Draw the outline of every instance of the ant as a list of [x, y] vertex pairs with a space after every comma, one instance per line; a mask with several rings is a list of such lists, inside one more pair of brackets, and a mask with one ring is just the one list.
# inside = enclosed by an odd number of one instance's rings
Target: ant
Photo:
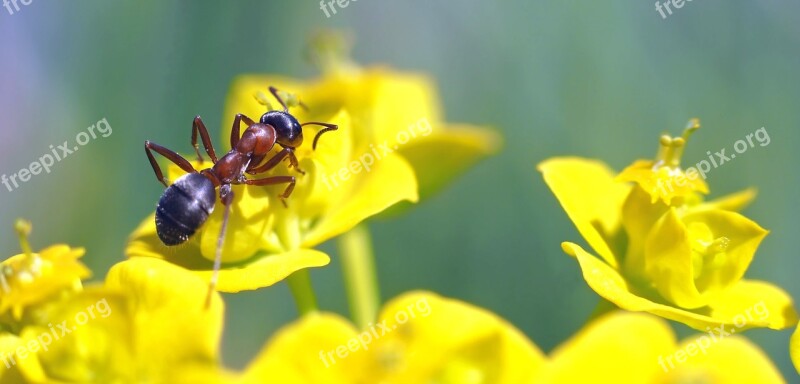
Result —
[[[172, 246], [184, 243], [201, 227], [214, 209], [216, 201], [215, 190], [219, 186], [219, 197], [225, 207], [206, 304], [210, 303], [211, 293], [215, 288], [221, 263], [221, 254], [227, 223], [234, 194], [231, 185], [236, 184], [262, 186], [288, 183], [287, 187], [279, 197], [284, 205], [295, 187], [296, 180], [294, 176], [275, 176], [259, 179], [248, 179], [244, 174], [257, 175], [271, 170], [288, 157], [290, 167], [294, 167], [300, 174], [306, 174], [300, 168], [294, 152], [303, 142], [302, 126], [315, 125], [324, 127], [315, 136], [312, 147], [315, 151], [318, 140], [323, 133], [339, 129], [337, 125], [319, 122], [308, 122], [301, 124], [291, 113], [275, 87], [270, 86], [269, 90], [284, 110], [270, 110], [262, 115], [258, 123], [243, 114], [237, 114], [234, 119], [230, 138], [231, 150], [221, 158], [217, 158], [207, 130], [199, 115], [193, 120], [191, 141], [200, 162], [204, 161], [197, 142], [198, 132], [205, 150], [214, 166], [199, 171], [194, 168], [190, 162], [176, 152], [149, 141], [145, 141], [145, 151], [157, 178], [166, 188], [157, 204], [155, 222], [158, 236], [165, 245]], [[188, 173], [176, 179], [171, 186], [154, 157], [152, 150], [161, 155]], [[276, 143], [283, 149], [261, 165]], [[248, 126], [240, 136], [240, 126], [243, 121]], [[299, 105], [306, 107], [298, 101]]]

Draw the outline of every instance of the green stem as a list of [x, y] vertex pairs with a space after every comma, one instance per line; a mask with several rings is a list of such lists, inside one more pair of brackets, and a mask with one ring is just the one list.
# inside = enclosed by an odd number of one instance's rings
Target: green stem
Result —
[[346, 287], [352, 321], [360, 328], [363, 329], [376, 320], [380, 299], [370, 235], [367, 226], [362, 224], [342, 235], [339, 240], [339, 247], [341, 255], [344, 282]]
[[303, 269], [293, 273], [286, 279], [296, 303], [300, 316], [304, 316], [310, 313], [317, 311], [318, 308], [315, 294], [311, 282], [310, 275], [307, 269]]

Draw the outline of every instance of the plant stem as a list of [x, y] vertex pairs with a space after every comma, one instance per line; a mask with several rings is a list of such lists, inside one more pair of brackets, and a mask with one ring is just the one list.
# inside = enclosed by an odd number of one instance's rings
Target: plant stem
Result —
[[349, 306], [352, 320], [360, 329], [364, 329], [377, 318], [377, 313], [380, 302], [380, 296], [378, 287], [370, 234], [367, 225], [361, 224], [341, 236], [339, 240], [339, 247], [341, 256], [344, 282], [346, 287]]
[[317, 311], [318, 308], [315, 294], [311, 282], [310, 275], [307, 269], [303, 269], [293, 273], [286, 279], [295, 301], [300, 316], [304, 316], [310, 313]]

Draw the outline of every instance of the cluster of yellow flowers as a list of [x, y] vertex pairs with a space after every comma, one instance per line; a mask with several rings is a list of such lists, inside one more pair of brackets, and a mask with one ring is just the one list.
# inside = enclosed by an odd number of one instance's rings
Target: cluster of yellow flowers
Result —
[[[785, 381], [766, 354], [738, 333], [754, 326], [785, 330], [798, 321], [790, 296], [770, 283], [742, 279], [767, 231], [738, 212], [756, 195], [750, 190], [706, 203], [707, 184], [680, 168], [680, 158], [690, 134], [700, 126], [693, 120], [683, 137], [662, 136], [656, 160], [636, 162], [617, 175], [599, 161], [571, 157], [547, 159], [538, 166], [544, 179], [597, 257], [575, 243], [563, 242], [563, 251], [577, 259], [587, 284], [602, 297], [601, 308], [583, 330], [547, 355], [511, 324], [485, 309], [423, 291], [406, 292], [380, 307], [368, 232], [362, 223], [372, 216], [396, 214], [440, 189], [460, 173], [498, 149], [501, 139], [489, 129], [445, 124], [432, 82], [423, 76], [395, 72], [387, 68], [361, 68], [345, 60], [327, 44], [316, 51], [325, 76], [309, 82], [251, 74], [234, 80], [224, 115], [259, 116], [265, 107], [253, 97], [270, 84], [300, 96], [307, 110], [296, 110], [299, 121], [329, 121], [341, 128], [321, 141], [316, 151], [301, 146], [296, 154], [304, 173], [285, 208], [267, 188], [237, 185], [217, 290], [228, 293], [264, 288], [286, 279], [297, 302], [300, 318], [277, 332], [241, 372], [223, 367], [219, 354], [225, 307], [221, 294], [213, 292], [209, 306], [204, 303], [223, 214], [216, 210], [197, 234], [184, 246], [169, 250], [158, 240], [152, 214], [132, 234], [126, 250], [127, 259], [113, 266], [102, 283], [82, 283], [91, 273], [79, 260], [84, 250], [57, 244], [35, 253], [27, 243], [28, 223], [17, 223], [23, 251], [0, 264], [0, 362], [0, 383], [428, 383], [735, 382], [781, 383]], [[337, 236], [341, 240], [342, 258], [353, 320], [318, 310], [307, 269], [327, 265], [331, 257], [314, 247]], [[702, 332], [680, 342], [663, 318], [680, 322]], [[800, 336], [793, 341], [795, 359], [800, 361]], [[182, 171], [173, 165], [167, 178], [174, 180]]]

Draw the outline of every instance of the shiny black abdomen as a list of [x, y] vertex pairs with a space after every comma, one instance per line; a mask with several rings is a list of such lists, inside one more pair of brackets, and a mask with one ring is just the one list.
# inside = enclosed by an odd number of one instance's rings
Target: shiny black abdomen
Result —
[[158, 236], [165, 245], [176, 245], [186, 242], [205, 221], [213, 211], [216, 200], [215, 187], [209, 179], [198, 173], [190, 173], [179, 178], [165, 190], [160, 199], [156, 209], [155, 222]]

